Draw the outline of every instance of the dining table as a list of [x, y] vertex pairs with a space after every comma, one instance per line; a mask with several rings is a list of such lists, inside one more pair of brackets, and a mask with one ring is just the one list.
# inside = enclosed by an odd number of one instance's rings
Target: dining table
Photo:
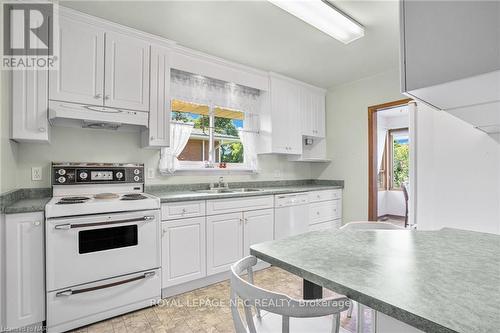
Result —
[[377, 333], [396, 332], [422, 332], [442, 333], [457, 332], [461, 333], [500, 332], [500, 235], [448, 228], [437, 230], [330, 230], [313, 231], [278, 240], [251, 245], [249, 253], [261, 260], [301, 277], [304, 281], [304, 299], [321, 298], [323, 288], [342, 294], [354, 301], [375, 311], [375, 329]]

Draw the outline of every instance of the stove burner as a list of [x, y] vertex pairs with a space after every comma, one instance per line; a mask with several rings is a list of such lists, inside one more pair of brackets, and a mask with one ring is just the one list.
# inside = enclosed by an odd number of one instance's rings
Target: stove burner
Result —
[[71, 204], [84, 203], [91, 198], [88, 197], [86, 197], [80, 196], [81, 197], [76, 196], [72, 197], [64, 197], [59, 200], [56, 204]]
[[140, 200], [147, 199], [147, 197], [140, 193], [133, 193], [129, 194], [124, 194], [121, 198], [120, 200]]

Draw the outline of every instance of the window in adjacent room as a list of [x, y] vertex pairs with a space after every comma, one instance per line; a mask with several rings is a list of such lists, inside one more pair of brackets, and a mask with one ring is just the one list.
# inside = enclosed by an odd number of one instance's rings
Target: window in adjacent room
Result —
[[404, 128], [398, 129], [389, 130], [388, 160], [388, 164], [390, 167], [390, 190], [401, 190], [402, 184], [407, 183], [409, 178], [409, 135], [408, 128]]

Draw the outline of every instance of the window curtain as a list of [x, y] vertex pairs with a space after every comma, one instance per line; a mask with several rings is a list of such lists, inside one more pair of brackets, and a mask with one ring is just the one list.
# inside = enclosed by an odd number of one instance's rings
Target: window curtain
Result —
[[380, 127], [377, 130], [377, 173], [379, 173], [381, 169], [382, 163], [382, 159], [385, 148], [386, 143], [386, 139], [388, 131], [386, 128]]
[[171, 122], [170, 127], [170, 146], [166, 148], [161, 148], [161, 157], [159, 163], [159, 169], [161, 173], [166, 174], [173, 174], [179, 167], [179, 162], [178, 157], [182, 152], [188, 141], [191, 134], [193, 128], [193, 124], [188, 123], [176, 122]]
[[244, 153], [244, 162], [247, 168], [253, 170], [257, 170], [257, 156], [256, 152], [257, 138], [257, 133], [244, 130], [239, 130], [239, 136], [244, 148], [243, 147]]
[[259, 113], [261, 104], [260, 97], [260, 90], [228, 82], [202, 76], [174, 69], [171, 69], [171, 98], [183, 100], [187, 102], [212, 106], [224, 107], [239, 110], [246, 113]]

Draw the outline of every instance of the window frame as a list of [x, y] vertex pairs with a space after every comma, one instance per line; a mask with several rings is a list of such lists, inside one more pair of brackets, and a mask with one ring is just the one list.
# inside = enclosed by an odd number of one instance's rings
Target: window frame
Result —
[[[218, 139], [215, 132], [215, 108], [222, 108], [227, 109], [226, 107], [218, 106], [213, 104], [209, 105], [204, 104], [208, 107], [209, 124], [208, 129], [209, 134], [208, 139], [208, 153], [209, 159], [208, 161], [212, 163], [213, 167], [206, 167], [206, 161], [193, 161], [179, 160], [179, 166], [178, 171], [204, 171], [211, 172], [218, 171], [216, 172], [225, 171], [241, 171], [256, 172], [256, 169], [248, 167], [248, 163], [244, 155], [242, 163], [226, 163], [226, 168], [219, 168], [220, 162], [216, 162], [216, 147], [215, 143]], [[240, 110], [230, 109], [243, 113], [245, 122], [246, 113]], [[172, 104], [175, 98], [171, 99]], [[180, 112], [178, 111], [172, 110], [172, 112]], [[192, 103], [187, 101], [183, 102]], [[171, 118], [170, 121], [174, 121]], [[240, 138], [239, 142], [241, 142]]]
[[387, 137], [386, 148], [388, 153], [387, 156], [387, 166], [389, 170], [386, 174], [387, 178], [386, 179], [386, 186], [389, 191], [402, 191], [402, 187], [395, 187], [394, 184], [394, 144], [393, 133], [398, 132], [405, 131], [409, 131], [409, 127], [399, 128], [389, 129]]

